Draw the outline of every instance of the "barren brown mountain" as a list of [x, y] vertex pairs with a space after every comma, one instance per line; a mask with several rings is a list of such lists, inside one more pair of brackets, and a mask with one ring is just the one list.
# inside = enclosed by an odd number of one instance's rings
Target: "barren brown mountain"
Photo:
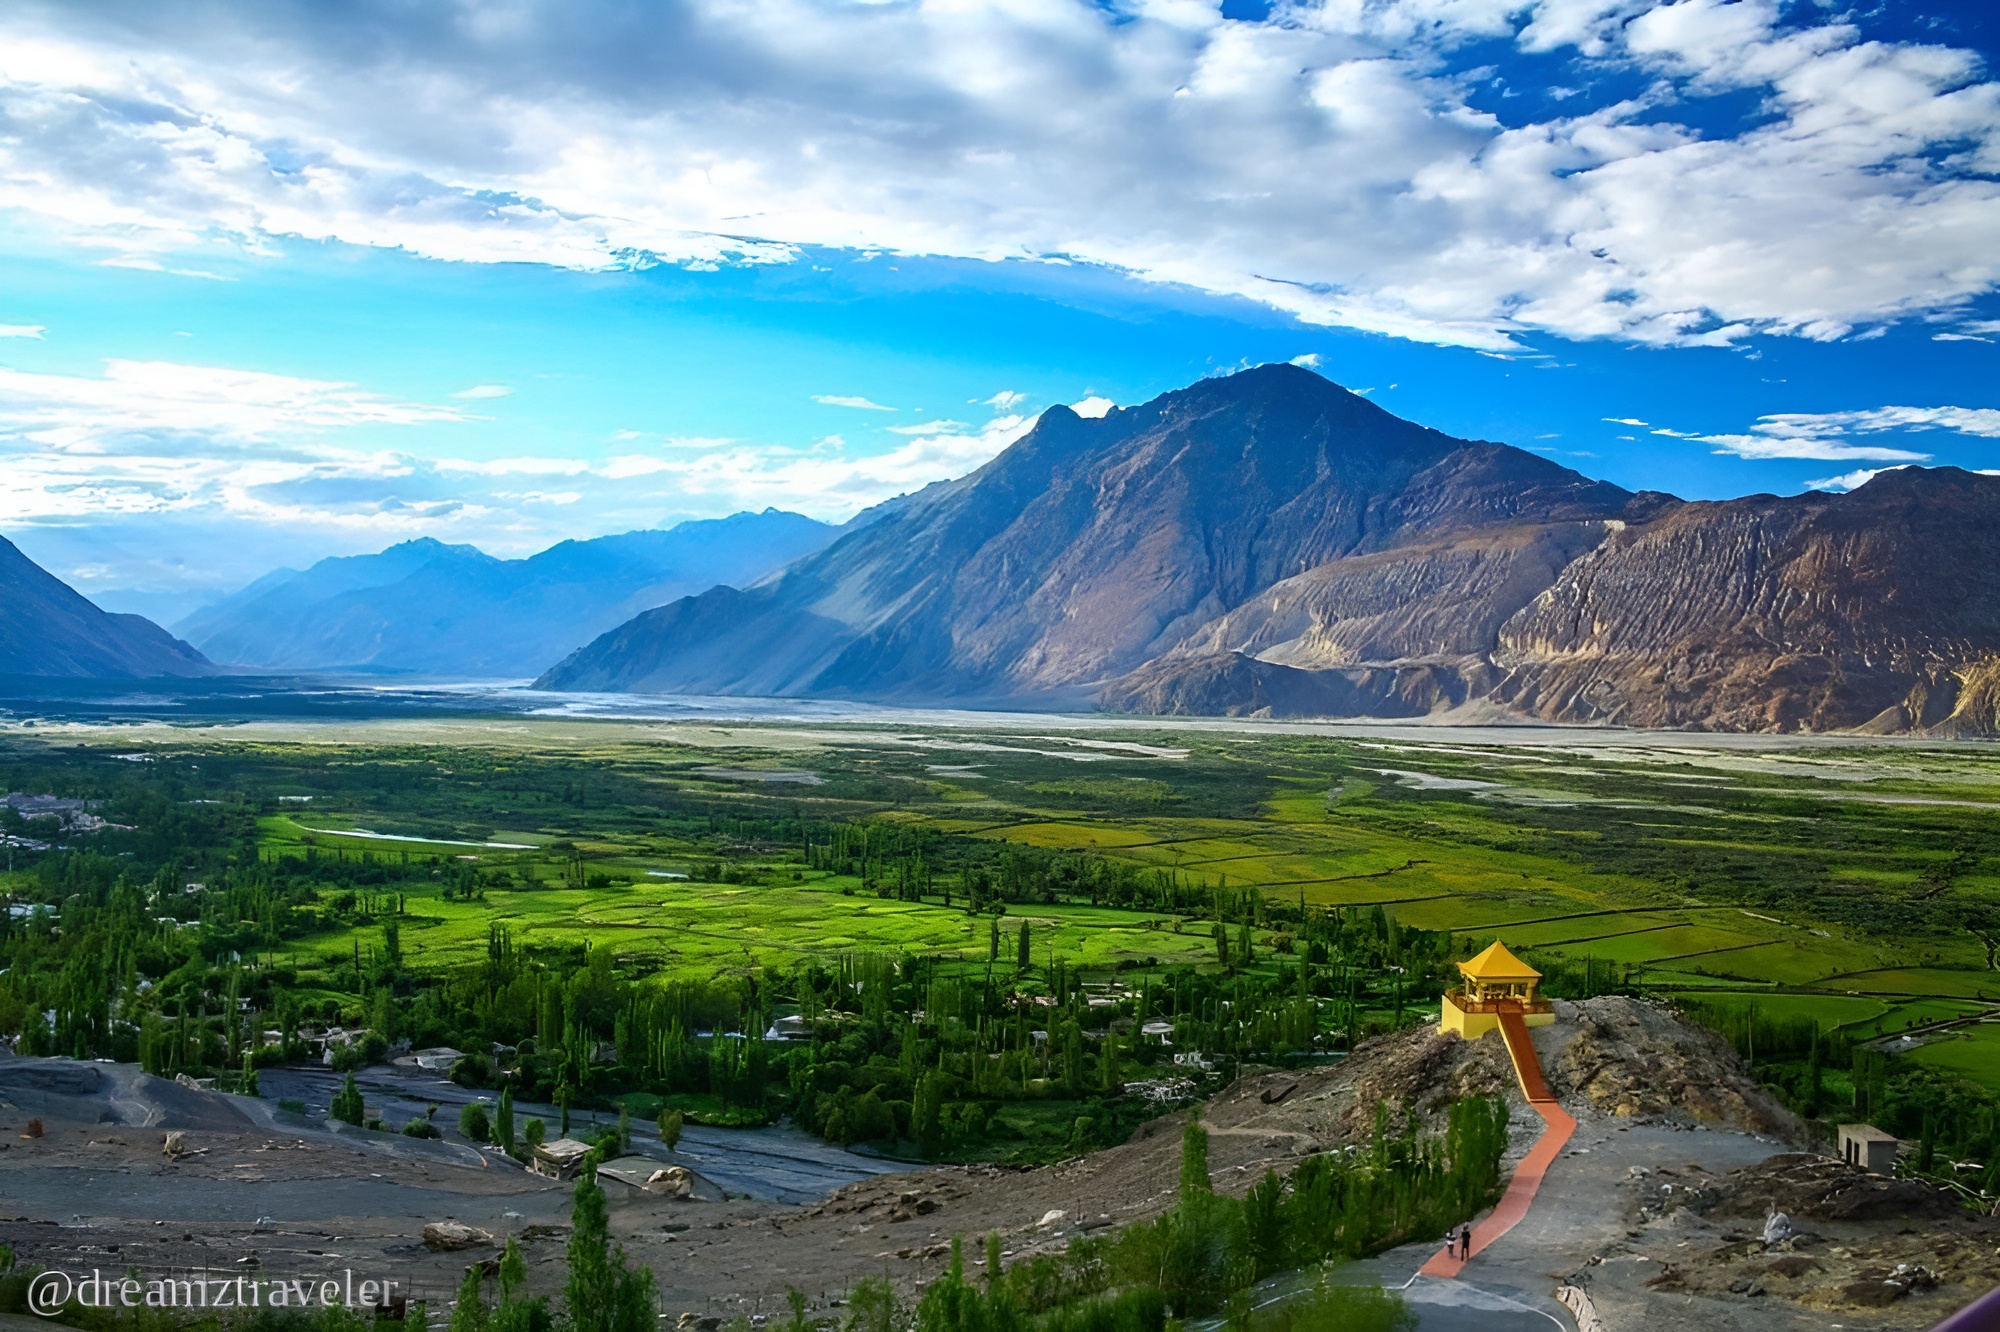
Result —
[[754, 589], [719, 588], [645, 613], [577, 652], [542, 677], [545, 688], [1106, 706], [1134, 712], [1410, 717], [1479, 703], [1546, 720], [1705, 728], [1993, 731], [2000, 694], [2000, 560], [2000, 480], [1944, 468], [1887, 472], [1855, 492], [1687, 504], [1657, 493], [1632, 494], [1506, 445], [1458, 440], [1402, 420], [1308, 371], [1283, 364], [1213, 379], [1092, 421], [1055, 407], [1019, 442], [977, 472], [887, 505], [882, 516]]

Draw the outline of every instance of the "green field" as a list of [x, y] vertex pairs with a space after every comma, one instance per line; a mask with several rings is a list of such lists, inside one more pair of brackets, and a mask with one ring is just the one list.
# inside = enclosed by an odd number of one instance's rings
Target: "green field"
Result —
[[1981, 1023], [1970, 1027], [1956, 1029], [1944, 1037], [1922, 1046], [1908, 1057], [1922, 1064], [1957, 1074], [1990, 1087], [2000, 1086], [2000, 1024]]
[[[1164, 901], [1088, 901], [1076, 876], [1124, 874], [1310, 910], [1386, 911], [1400, 927], [1449, 933], [1463, 949], [1501, 938], [1550, 967], [1596, 967], [1660, 993], [1717, 997], [1862, 1036], [1957, 1013], [2000, 994], [1985, 939], [2000, 939], [2000, 761], [1985, 745], [1762, 740], [1738, 743], [1586, 732], [1301, 734], [1275, 729], [1068, 728], [1054, 718], [1041, 729], [512, 721], [74, 729], [61, 747], [15, 732], [14, 757], [146, 752], [190, 793], [254, 807], [259, 855], [431, 866], [428, 877], [398, 883], [403, 954], [442, 971], [479, 960], [496, 924], [526, 947], [608, 947], [632, 968], [665, 979], [875, 950], [985, 961], [993, 923], [965, 911], [969, 865], [986, 866], [1010, 932], [1030, 922], [1036, 958], [1107, 971], [1214, 959], [1209, 922]], [[381, 939], [376, 915], [335, 905], [285, 947], [303, 985], [332, 988], [335, 968]], [[830, 864], [807, 848], [839, 827], [874, 829], [897, 853]], [[1923, 1060], [2000, 1085], [1970, 1037], [1927, 1047]], [[812, 772], [818, 784], [751, 780], [757, 771]], [[1261, 947], [1285, 946], [1277, 926]]]

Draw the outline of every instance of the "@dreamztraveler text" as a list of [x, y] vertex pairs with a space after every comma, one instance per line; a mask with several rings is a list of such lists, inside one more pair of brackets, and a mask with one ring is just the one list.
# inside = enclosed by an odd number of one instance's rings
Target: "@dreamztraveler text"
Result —
[[356, 1278], [352, 1270], [321, 1278], [290, 1278], [245, 1276], [161, 1278], [107, 1275], [96, 1269], [83, 1276], [52, 1268], [36, 1275], [28, 1285], [28, 1304], [35, 1314], [52, 1317], [73, 1301], [90, 1308], [160, 1308], [199, 1309], [341, 1307], [353, 1310], [373, 1309], [393, 1304], [400, 1281]]

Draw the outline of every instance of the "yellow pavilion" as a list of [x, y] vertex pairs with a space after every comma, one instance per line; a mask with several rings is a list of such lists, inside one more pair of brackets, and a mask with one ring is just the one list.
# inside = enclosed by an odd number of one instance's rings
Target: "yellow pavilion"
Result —
[[1461, 988], [1447, 992], [1443, 999], [1440, 1029], [1444, 1032], [1455, 1032], [1468, 1039], [1477, 1038], [1499, 1028], [1501, 1013], [1519, 1013], [1526, 1026], [1550, 1025], [1554, 1022], [1553, 1005], [1539, 994], [1540, 973], [1519, 960], [1499, 941], [1476, 956], [1458, 964], [1463, 980]]

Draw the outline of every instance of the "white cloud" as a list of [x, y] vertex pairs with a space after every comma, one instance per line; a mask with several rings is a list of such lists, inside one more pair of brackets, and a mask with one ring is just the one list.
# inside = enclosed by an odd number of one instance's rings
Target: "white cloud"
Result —
[[1859, 469], [1836, 476], [1806, 482], [1807, 487], [1811, 489], [1846, 491], [1856, 489], [1872, 480], [1886, 471], [1899, 470], [1895, 466], [1876, 469]]
[[583, 460], [572, 458], [519, 456], [485, 460], [443, 458], [435, 460], [433, 464], [439, 472], [448, 474], [461, 473], [488, 476], [525, 475], [543, 476], [550, 475], [573, 476], [590, 472], [590, 465]]
[[189, 432], [242, 442], [263, 441], [285, 434], [368, 425], [406, 425], [466, 419], [457, 408], [398, 400], [359, 389], [355, 385], [210, 366], [111, 359], [100, 378], [36, 373], [0, 368], [0, 431], [61, 449], [91, 452], [109, 438], [136, 434]]
[[900, 409], [876, 403], [864, 397], [847, 395], [813, 395], [813, 400], [822, 404], [847, 408], [888, 412], [894, 412]]
[[0, 324], [0, 338], [23, 338], [41, 340], [47, 326], [39, 325]]
[[[1648, 425], [1647, 421], [1636, 418], [1628, 417], [1624, 418], [1602, 418], [1605, 422], [1635, 427], [1644, 427]], [[1663, 431], [1658, 433], [1672, 433]]]
[[[1780, 16], [1774, 0], [1293, 0], [1264, 22], [1226, 21], [1206, 2], [833, 5], [807, 0], [689, 0], [651, 7], [538, 0], [451, 9], [420, 25], [397, 12], [162, 2], [105, 11], [23, 3], [0, 13], [0, 205], [123, 262], [157, 265], [220, 242], [255, 251], [277, 235], [390, 247], [440, 259], [575, 266], [789, 262], [803, 247], [1079, 262], [1263, 302], [1311, 322], [1502, 350], [1524, 329], [1660, 343], [1725, 344], [1760, 331], [1824, 339], [1907, 315], [1952, 309], [2000, 280], [2000, 92], [1969, 51], [1864, 39], [1848, 24]], [[1528, 52], [1569, 52], [1651, 83], [1631, 101], [1505, 124], [1472, 104], [1473, 77], [1450, 63], [1460, 45], [1511, 40]], [[1720, 135], [1675, 123], [1679, 99], [1742, 92], [1761, 109], [1752, 127]]]
[[478, 400], [504, 398], [512, 395], [513, 390], [510, 386], [489, 384], [473, 386], [453, 393], [449, 396], [458, 399]]
[[1316, 370], [1322, 364], [1323, 358], [1319, 353], [1305, 353], [1291, 359], [1290, 364]]
[[1936, 430], [1982, 438], [2000, 438], [2000, 410], [1983, 408], [1887, 406], [1879, 408], [1827, 413], [1784, 413], [1761, 416], [1747, 434], [1698, 435], [1660, 429], [1656, 433], [1715, 445], [1715, 451], [1752, 459], [1795, 459], [1875, 461], [1906, 463], [1927, 461], [1931, 454], [1897, 446], [1848, 443], [1848, 437], [1889, 432], [1910, 433]]
[[1911, 462], [1929, 460], [1931, 454], [1886, 446], [1848, 444], [1825, 438], [1780, 436], [1757, 434], [1723, 434], [1695, 437], [1714, 446], [1715, 453], [1732, 454], [1750, 460], [1792, 459], [1834, 461], [1858, 460]]
[[1007, 413], [1028, 400], [1025, 393], [1009, 390], [1003, 390], [996, 393], [991, 397], [975, 405], [991, 406], [997, 413]]
[[955, 434], [970, 428], [966, 423], [948, 419], [939, 419], [926, 422], [884, 427], [890, 433], [904, 435]]
[[1808, 435], [1934, 429], [1987, 438], [2000, 438], [2000, 410], [1980, 408], [1888, 406], [1869, 410], [1814, 414], [1776, 414], [1760, 418], [1759, 428], [1787, 434]]
[[1117, 406], [1111, 399], [1095, 395], [1090, 395], [1071, 405], [1072, 409], [1080, 416], [1086, 418], [1102, 418]]

